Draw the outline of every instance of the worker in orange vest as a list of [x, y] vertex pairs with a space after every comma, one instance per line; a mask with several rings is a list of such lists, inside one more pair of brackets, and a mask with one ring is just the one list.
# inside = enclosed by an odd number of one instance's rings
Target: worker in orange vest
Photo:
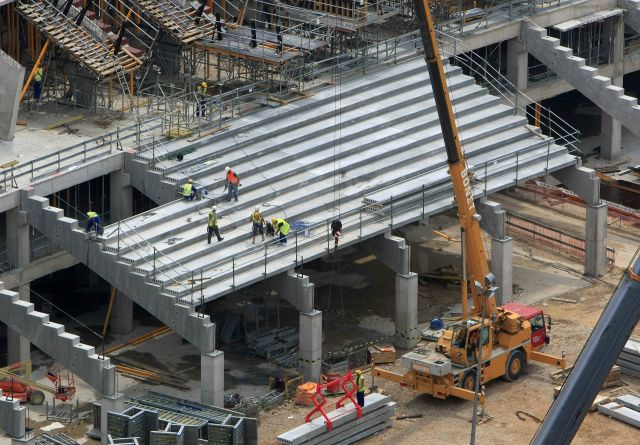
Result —
[[231, 201], [232, 197], [234, 197], [236, 202], [238, 201], [238, 187], [240, 184], [239, 179], [236, 173], [228, 166], [225, 169], [226, 175], [226, 179], [225, 190], [228, 190], [227, 201]]

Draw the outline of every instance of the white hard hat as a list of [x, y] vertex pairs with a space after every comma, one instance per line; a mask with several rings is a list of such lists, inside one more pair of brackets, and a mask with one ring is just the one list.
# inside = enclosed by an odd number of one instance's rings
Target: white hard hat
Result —
[[213, 212], [217, 211], [217, 207], [216, 206], [212, 206], [212, 211], [215, 211]]
[[230, 167], [228, 166], [227, 167], [226, 165], [225, 170], [227, 173], [230, 169]]

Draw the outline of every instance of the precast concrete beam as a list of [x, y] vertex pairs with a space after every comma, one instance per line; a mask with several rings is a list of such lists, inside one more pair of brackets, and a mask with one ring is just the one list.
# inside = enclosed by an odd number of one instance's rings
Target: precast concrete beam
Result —
[[275, 282], [278, 287], [278, 293], [295, 308], [301, 312], [311, 312], [314, 308], [314, 284], [310, 282], [309, 276], [296, 273], [295, 270], [289, 270], [288, 272], [279, 276]]
[[408, 274], [410, 271], [410, 263], [411, 249], [404, 238], [391, 235], [390, 231], [381, 236], [375, 237], [367, 242], [367, 245], [373, 255], [380, 261], [396, 273], [399, 274]]
[[201, 402], [219, 407], [224, 407], [224, 355], [223, 351], [217, 350], [211, 353], [205, 353], [201, 354]]
[[411, 272], [407, 274], [396, 274], [396, 286], [395, 307], [396, 311], [395, 318], [395, 328], [396, 332], [394, 345], [404, 349], [410, 349], [416, 346], [420, 336], [417, 329], [418, 319], [418, 274]]
[[480, 226], [486, 232], [493, 238], [500, 239], [504, 239], [506, 236], [506, 212], [499, 203], [485, 199], [476, 200], [476, 211], [481, 215]]
[[299, 366], [299, 370], [303, 375], [305, 381], [312, 382], [319, 382], [322, 366], [322, 312], [317, 310], [313, 310], [306, 313], [300, 313], [299, 320], [299, 351], [300, 355]]
[[596, 205], [600, 204], [600, 180], [596, 175], [595, 170], [578, 165], [574, 165], [562, 169], [552, 173], [553, 176], [569, 189], [580, 196], [587, 204]]
[[592, 205], [588, 204], [586, 208], [585, 259], [585, 274], [590, 276], [597, 277], [604, 275], [607, 270], [606, 243], [607, 221], [607, 216], [608, 208], [607, 204]]

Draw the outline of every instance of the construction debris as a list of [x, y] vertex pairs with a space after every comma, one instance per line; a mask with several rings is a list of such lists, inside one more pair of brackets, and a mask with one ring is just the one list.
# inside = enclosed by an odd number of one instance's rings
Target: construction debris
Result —
[[317, 384], [312, 382], [308, 382], [298, 386], [296, 389], [296, 393], [294, 398], [294, 402], [299, 405], [308, 406], [313, 406], [313, 400], [316, 390]]
[[621, 396], [615, 398], [613, 402], [598, 406], [598, 412], [609, 416], [640, 429], [640, 397], [629, 394]]
[[396, 351], [394, 347], [390, 345], [384, 346], [373, 345], [373, 346], [367, 348], [367, 363], [383, 364], [390, 363], [395, 363], [396, 359]]
[[629, 339], [626, 343], [616, 363], [620, 366], [620, 369], [623, 374], [635, 377], [640, 379], [640, 341], [636, 339]]
[[277, 436], [278, 443], [289, 445], [306, 445], [321, 444], [325, 445], [336, 444], [350, 444], [376, 433], [392, 425], [395, 414], [395, 403], [391, 401], [390, 397], [374, 393], [365, 397], [365, 405], [362, 409], [362, 415], [359, 419], [354, 405], [349, 404], [330, 412], [326, 413], [332, 424], [331, 430], [327, 425], [324, 417], [315, 418], [309, 422]]

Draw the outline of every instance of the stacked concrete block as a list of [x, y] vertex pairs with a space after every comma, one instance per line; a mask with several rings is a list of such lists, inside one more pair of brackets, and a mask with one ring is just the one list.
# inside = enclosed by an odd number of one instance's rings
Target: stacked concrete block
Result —
[[20, 406], [20, 402], [17, 400], [2, 396], [0, 396], [0, 430], [1, 430], [8, 435], [15, 438], [22, 438], [25, 434], [26, 409]]
[[629, 339], [626, 343], [616, 363], [616, 364], [620, 366], [620, 373], [638, 378], [640, 378], [640, 340]]
[[628, 394], [613, 398], [614, 401], [604, 404], [598, 405], [598, 412], [614, 418], [630, 425], [640, 428], [640, 398], [634, 395]]

